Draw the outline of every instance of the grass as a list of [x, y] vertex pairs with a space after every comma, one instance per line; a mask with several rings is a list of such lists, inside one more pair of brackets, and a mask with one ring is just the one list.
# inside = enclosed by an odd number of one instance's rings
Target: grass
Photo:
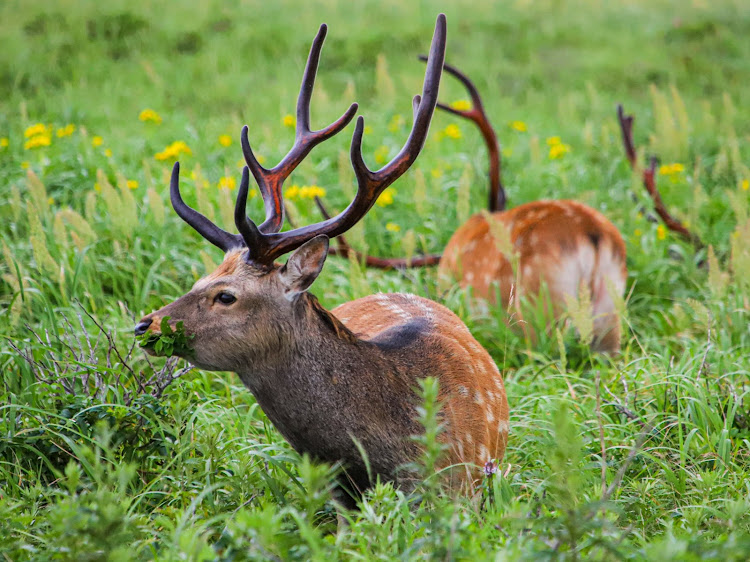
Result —
[[[493, 2], [422, 3], [376, 2], [241, 3], [65, 2], [50, 10], [48, 3], [11, 1], [0, 6], [0, 140], [0, 221], [0, 538], [0, 552], [6, 560], [97, 559], [582, 559], [745, 560], [750, 549], [750, 338], [749, 168], [750, 94], [750, 12], [744, 2]], [[134, 345], [133, 320], [182, 294], [222, 256], [173, 215], [165, 189], [172, 160], [154, 157], [178, 140], [191, 150], [180, 155], [185, 197], [223, 225], [231, 225], [232, 181], [239, 181], [239, 129], [248, 122], [255, 151], [273, 164], [289, 149], [294, 130], [282, 122], [292, 111], [306, 51], [320, 21], [330, 25], [312, 108], [314, 127], [329, 123], [355, 99], [366, 117], [365, 156], [369, 163], [394, 156], [409, 130], [410, 97], [419, 90], [423, 67], [415, 57], [427, 49], [437, 11], [449, 16], [448, 60], [475, 78], [503, 145], [503, 172], [511, 206], [544, 197], [575, 198], [603, 211], [623, 233], [628, 251], [629, 282], [623, 353], [613, 360], [590, 355], [569, 330], [545, 335], [533, 346], [507, 325], [504, 311], [477, 309], [461, 291], [439, 292], [433, 271], [384, 274], [332, 256], [312, 290], [328, 307], [377, 291], [410, 291], [442, 301], [460, 315], [503, 370], [511, 408], [511, 440], [499, 471], [485, 480], [482, 505], [442, 495], [432, 478], [412, 497], [383, 484], [371, 491], [338, 534], [329, 495], [336, 469], [315, 464], [292, 451], [233, 374], [192, 371], [183, 363], [148, 360]], [[441, 249], [459, 223], [485, 206], [485, 152], [476, 130], [437, 113], [426, 148], [412, 171], [393, 186], [393, 204], [376, 207], [348, 237], [353, 246], [383, 256]], [[635, 143], [684, 169], [657, 178], [667, 205], [712, 247], [698, 252], [650, 220], [650, 203], [625, 162], [614, 112], [617, 101], [636, 116]], [[354, 193], [346, 154], [349, 132], [313, 152], [286, 185], [323, 187], [328, 207], [341, 210]], [[299, 224], [319, 220], [311, 200], [298, 191], [289, 210]], [[39, 122], [51, 145], [25, 149], [25, 131]], [[447, 76], [440, 97], [449, 101], [467, 97]], [[572, 150], [551, 160], [547, 138], [557, 136]], [[144, 108], [157, 112], [162, 122], [138, 120]], [[253, 217], [262, 212], [257, 195], [251, 202]]]

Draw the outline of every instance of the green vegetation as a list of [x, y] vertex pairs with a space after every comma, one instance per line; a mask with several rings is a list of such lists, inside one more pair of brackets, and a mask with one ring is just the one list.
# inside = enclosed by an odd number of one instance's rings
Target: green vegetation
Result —
[[170, 316], [165, 316], [161, 321], [158, 334], [149, 331], [136, 338], [143, 349], [153, 350], [154, 355], [168, 357], [177, 354], [181, 356], [187, 356], [192, 357], [195, 355], [191, 352], [190, 339], [195, 336], [190, 336], [185, 332], [184, 325], [182, 321], [177, 322], [174, 330], [169, 323]]
[[[7, 560], [248, 559], [574, 559], [745, 560], [750, 546], [750, 62], [750, 4], [743, 1], [462, 1], [440, 8], [433, 2], [372, 1], [244, 2], [50, 2], [10, 0], [0, 4], [0, 458], [0, 557]], [[503, 371], [511, 407], [511, 433], [508, 454], [484, 481], [481, 501], [451, 500], [430, 477], [415, 495], [407, 496], [387, 485], [376, 486], [339, 532], [329, 494], [336, 471], [294, 453], [233, 374], [192, 370], [182, 361], [147, 358], [132, 337], [135, 320], [184, 293], [222, 257], [175, 216], [167, 203], [170, 165], [179, 156], [185, 199], [229, 229], [241, 155], [238, 131], [247, 122], [255, 152], [273, 165], [292, 145], [294, 102], [309, 44], [322, 21], [330, 25], [312, 108], [313, 127], [329, 124], [355, 99], [366, 117], [365, 155], [371, 166], [395, 155], [410, 127], [410, 97], [419, 91], [424, 66], [415, 57], [428, 48], [436, 12], [446, 10], [449, 28], [447, 59], [475, 78], [503, 146], [503, 172], [511, 206], [543, 197], [575, 198], [605, 212], [626, 238], [630, 274], [623, 353], [615, 360], [592, 356], [568, 328], [543, 334], [535, 345], [507, 325], [506, 311], [480, 309], [462, 292], [439, 293], [434, 271], [368, 272], [354, 262], [331, 257], [312, 291], [329, 307], [377, 291], [411, 291], [443, 302], [463, 318]], [[385, 256], [440, 250], [461, 221], [484, 207], [486, 155], [478, 131], [446, 114], [436, 114], [424, 154], [348, 237], [352, 246]], [[287, 182], [290, 215], [299, 225], [318, 220], [312, 196], [322, 194], [330, 209], [341, 210], [355, 193], [347, 153], [350, 130], [315, 151]], [[659, 183], [666, 205], [710, 246], [699, 252], [649, 219], [651, 204], [624, 157], [614, 108], [618, 101], [636, 116], [635, 143], [663, 159]], [[426, 470], [438, 452], [433, 385], [423, 386]], [[445, 76], [441, 99], [450, 102], [467, 97], [456, 82]], [[257, 192], [250, 202], [252, 217], [263, 213]]]

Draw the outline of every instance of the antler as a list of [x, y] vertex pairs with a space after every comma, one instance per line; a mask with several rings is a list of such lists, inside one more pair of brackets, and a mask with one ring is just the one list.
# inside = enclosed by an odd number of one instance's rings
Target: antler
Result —
[[[644, 169], [642, 173], [643, 184], [654, 203], [654, 209], [668, 229], [672, 230], [699, 249], [703, 248], [704, 244], [698, 236], [690, 231], [676, 218], [669, 213], [662, 199], [655, 180], [658, 161], [657, 157], [650, 157], [648, 168]], [[624, 146], [627, 158], [633, 170], [638, 170], [637, 156], [632, 137], [632, 129], [634, 116], [624, 114], [623, 106], [618, 103], [617, 112]]]
[[[336, 238], [338, 245], [337, 247], [330, 246], [328, 254], [335, 255], [348, 256], [352, 253], [367, 266], [382, 269], [401, 269], [431, 266], [437, 265], [442, 257], [441, 254], [431, 254], [409, 258], [381, 258], [364, 254], [352, 248], [342, 234]], [[326, 220], [331, 218], [331, 217], [321, 200], [316, 195], [315, 202], [320, 212]]]
[[314, 147], [341, 131], [351, 121], [357, 110], [358, 104], [354, 102], [339, 119], [325, 128], [314, 132], [310, 128], [310, 104], [321, 51], [327, 32], [327, 26], [322, 24], [312, 44], [305, 69], [297, 103], [296, 116], [296, 132], [294, 146], [278, 165], [271, 169], [263, 168], [255, 157], [248, 140], [248, 126], [243, 127], [241, 137], [241, 145], [246, 162], [258, 185], [264, 202], [266, 218], [259, 228], [262, 234], [277, 233], [281, 230], [284, 220], [284, 207], [282, 197], [282, 184]]
[[170, 184], [170, 197], [172, 205], [177, 214], [189, 225], [208, 241], [226, 252], [236, 248], [240, 248], [244, 246], [244, 242], [242, 236], [230, 233], [217, 226], [206, 217], [185, 204], [181, 196], [179, 188], [179, 177], [180, 165], [177, 161], [173, 168]]
[[[481, 98], [476, 87], [469, 78], [455, 67], [446, 63], [443, 70], [452, 75], [462, 83], [467, 90], [472, 101], [472, 108], [468, 110], [456, 109], [448, 105], [438, 102], [437, 106], [442, 110], [469, 120], [475, 123], [479, 128], [487, 146], [489, 159], [489, 178], [490, 182], [489, 205], [490, 212], [503, 211], [506, 206], [506, 195], [501, 180], [501, 168], [499, 146], [496, 134], [485, 112]], [[427, 61], [426, 57], [419, 55], [420, 60]]]
[[284, 232], [263, 232], [246, 216], [245, 205], [249, 184], [249, 176], [245, 168], [239, 188], [235, 214], [235, 222], [248, 248], [248, 259], [263, 264], [268, 264], [281, 255], [295, 249], [317, 235], [337, 236], [347, 231], [365, 216], [381, 193], [407, 170], [414, 163], [424, 144], [436, 103], [444, 57], [446, 37], [446, 23], [444, 14], [440, 14], [437, 19], [421, 96], [414, 97], [414, 124], [407, 141], [394, 159], [379, 170], [373, 171], [366, 166], [362, 154], [362, 140], [364, 129], [364, 119], [360, 116], [357, 121], [351, 144], [350, 156], [358, 185], [357, 192], [354, 199], [344, 211], [335, 217], [319, 223]]
[[[295, 249], [319, 234], [335, 237], [347, 231], [365, 216], [382, 192], [408, 170], [420, 153], [425, 141], [436, 104], [446, 45], [446, 21], [443, 13], [437, 19], [424, 80], [422, 97], [416, 96], [413, 101], [414, 121], [411, 133], [401, 150], [394, 159], [379, 170], [373, 171], [366, 166], [362, 154], [362, 140], [365, 120], [360, 116], [357, 121], [351, 144], [350, 155], [358, 185], [356, 197], [342, 213], [321, 223], [281, 232], [284, 214], [281, 188], [284, 180], [314, 146], [336, 134], [350, 121], [358, 107], [354, 103], [342, 117], [324, 129], [312, 133], [309, 127], [309, 105], [321, 48], [327, 28], [322, 26], [312, 45], [304, 75], [297, 106], [297, 126], [295, 144], [281, 163], [269, 171], [262, 167], [254, 156], [247, 140], [247, 126], [242, 130], [242, 145], [248, 166], [244, 167], [235, 207], [235, 223], [240, 235], [234, 235], [222, 230], [205, 217], [185, 204], [179, 193], [179, 162], [173, 169], [170, 191], [173, 205], [178, 215], [209, 241], [225, 251], [244, 246], [248, 248], [247, 259], [262, 265], [269, 265], [279, 256]], [[246, 216], [250, 169], [256, 179], [265, 203], [266, 219], [259, 227]]]
[[[310, 105], [314, 83], [323, 43], [327, 33], [327, 26], [322, 24], [313, 42], [308, 57], [297, 102], [297, 120], [295, 140], [293, 147], [277, 166], [269, 170], [260, 165], [253, 153], [248, 140], [248, 126], [242, 128], [241, 143], [246, 162], [257, 182], [264, 202], [266, 217], [258, 229], [262, 233], [276, 233], [281, 230], [284, 220], [284, 207], [282, 197], [282, 184], [314, 147], [341, 131], [350, 122], [359, 107], [354, 102], [339, 119], [327, 127], [315, 132], [310, 130]], [[253, 237], [254, 233], [238, 215], [243, 215], [237, 206], [234, 219], [242, 225], [238, 227], [242, 235], [231, 234], [216, 226], [207, 218], [184, 203], [179, 192], [179, 163], [175, 163], [173, 170], [170, 188], [171, 201], [178, 215], [210, 242], [225, 251], [246, 245], [247, 236]], [[243, 195], [246, 201], [247, 193]]]

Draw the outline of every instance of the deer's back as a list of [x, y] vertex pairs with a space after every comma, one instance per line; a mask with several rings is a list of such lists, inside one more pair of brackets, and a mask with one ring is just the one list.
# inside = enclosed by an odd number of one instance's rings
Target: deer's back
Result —
[[[600, 339], [608, 340], [601, 349], [613, 351], [619, 347], [619, 327], [614, 316], [614, 307], [611, 290], [620, 295], [624, 292], [626, 278], [625, 245], [617, 228], [599, 212], [576, 201], [558, 200], [530, 202], [505, 212], [474, 215], [456, 231], [446, 247], [439, 268], [440, 277], [456, 280], [462, 287], [471, 286], [475, 295], [495, 303], [498, 290], [502, 305], [507, 307], [513, 289], [517, 295], [536, 296], [545, 284], [556, 315], [564, 308], [565, 296], [576, 297], [582, 285], [589, 288]], [[497, 243], [505, 235], [517, 257], [517, 272]]]
[[[474, 338], [460, 319], [447, 308], [435, 302], [414, 295], [400, 294], [376, 294], [343, 304], [332, 311], [358, 337], [378, 347], [404, 369], [403, 374], [411, 379], [411, 388], [416, 387], [418, 379], [430, 376], [438, 379], [446, 426], [443, 438], [449, 447], [447, 464], [465, 463], [482, 466], [490, 459], [502, 459], [507, 441], [509, 410], [502, 377], [490, 355]], [[469, 482], [478, 475], [469, 468], [463, 468], [459, 478], [469, 475]]]

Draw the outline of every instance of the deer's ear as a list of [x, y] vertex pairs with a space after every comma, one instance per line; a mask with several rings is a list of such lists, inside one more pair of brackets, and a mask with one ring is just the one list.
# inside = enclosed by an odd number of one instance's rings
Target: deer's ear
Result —
[[305, 243], [291, 254], [287, 262], [279, 271], [279, 276], [286, 289], [287, 298], [291, 298], [308, 289], [318, 276], [321, 271], [328, 253], [329, 241], [327, 235], [319, 235]]

